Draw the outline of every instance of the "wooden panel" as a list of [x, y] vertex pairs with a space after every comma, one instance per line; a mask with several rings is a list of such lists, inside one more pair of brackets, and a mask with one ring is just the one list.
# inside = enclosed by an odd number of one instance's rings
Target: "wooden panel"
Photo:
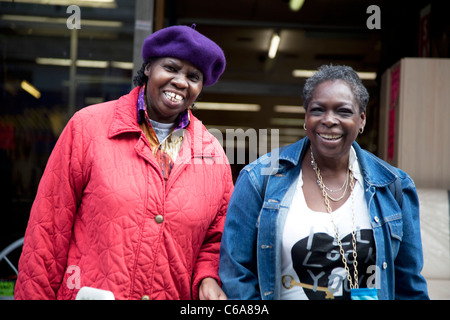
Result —
[[[398, 130], [395, 151], [396, 156], [391, 163], [410, 174], [418, 187], [427, 188], [433, 187], [450, 189], [450, 128], [448, 122], [450, 118], [450, 59], [420, 58], [405, 58], [400, 61], [400, 91], [396, 126]], [[379, 119], [386, 121], [386, 111], [389, 92], [385, 92], [387, 97], [383, 99], [384, 119]], [[380, 130], [384, 130], [383, 139], [386, 144], [387, 128], [380, 123]], [[383, 82], [387, 82], [388, 70], [383, 77]], [[382, 153], [382, 158], [387, 159], [386, 153]], [[386, 150], [386, 146], [382, 144], [383, 150]], [[390, 88], [387, 83], [382, 85]]]

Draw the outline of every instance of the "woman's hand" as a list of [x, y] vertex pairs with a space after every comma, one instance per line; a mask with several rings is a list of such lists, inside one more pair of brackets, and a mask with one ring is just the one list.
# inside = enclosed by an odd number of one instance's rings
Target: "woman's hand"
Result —
[[227, 300], [227, 298], [224, 292], [219, 285], [215, 279], [209, 277], [202, 280], [199, 287], [199, 299], [202, 300]]

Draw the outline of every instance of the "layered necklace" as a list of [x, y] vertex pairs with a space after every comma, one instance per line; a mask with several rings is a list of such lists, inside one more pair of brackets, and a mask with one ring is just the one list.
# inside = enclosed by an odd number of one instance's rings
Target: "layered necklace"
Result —
[[[353, 191], [354, 187], [354, 182], [353, 173], [350, 168], [347, 169], [346, 180], [343, 185], [340, 189], [345, 188], [342, 196], [336, 199], [331, 197], [327, 191], [334, 192], [325, 186], [319, 169], [315, 160], [311, 145], [311, 164], [316, 174], [318, 184], [320, 189], [321, 189], [325, 204], [327, 208], [327, 211], [330, 215], [332, 223], [334, 228], [335, 236], [339, 246], [340, 250], [340, 254], [347, 274], [347, 278], [349, 282], [350, 289], [355, 289], [359, 288], [358, 279], [356, 241], [355, 214], [354, 209], [354, 195]], [[352, 225], [353, 223], [352, 232], [353, 260], [354, 274], [354, 279], [352, 279], [351, 273], [349, 269], [346, 256], [342, 244], [337, 227], [332, 214], [332, 211], [329, 200], [335, 201], [336, 202], [342, 199], [346, 194], [348, 189], [348, 185], [350, 185], [350, 191], [352, 199]]]
[[[337, 202], [343, 199], [347, 192], [349, 184], [348, 182], [349, 180], [349, 174], [351, 174], [351, 170], [349, 168], [346, 173], [346, 178], [343, 184], [339, 189], [333, 190], [327, 187], [323, 182], [320, 172], [320, 170], [317, 165], [311, 147], [311, 164], [316, 174], [317, 179], [316, 181], [318, 185], [321, 189], [324, 189], [329, 199], [335, 202]], [[337, 198], [332, 197], [329, 193], [336, 193], [342, 191], [343, 188], [344, 190], [341, 196]]]

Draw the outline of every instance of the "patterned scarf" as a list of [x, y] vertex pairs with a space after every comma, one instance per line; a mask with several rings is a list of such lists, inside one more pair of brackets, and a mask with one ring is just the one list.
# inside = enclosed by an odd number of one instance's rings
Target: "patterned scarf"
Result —
[[187, 109], [179, 114], [178, 118], [172, 131], [163, 141], [159, 141], [157, 136], [152, 126], [147, 112], [146, 95], [145, 85], [140, 88], [137, 103], [137, 119], [149, 142], [154, 156], [162, 171], [165, 182], [167, 180], [173, 167], [180, 150], [184, 136], [184, 129], [190, 124], [190, 117], [189, 112]]

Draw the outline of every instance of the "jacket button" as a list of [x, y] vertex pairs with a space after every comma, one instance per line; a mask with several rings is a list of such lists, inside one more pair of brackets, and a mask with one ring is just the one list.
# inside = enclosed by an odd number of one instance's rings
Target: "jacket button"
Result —
[[161, 215], [157, 215], [155, 218], [156, 223], [160, 224], [164, 221], [164, 217]]
[[141, 300], [150, 300], [149, 296], [147, 295], [143, 295], [141, 298]]
[[374, 218], [374, 219], [376, 223], [379, 223], [379, 219], [376, 215]]

